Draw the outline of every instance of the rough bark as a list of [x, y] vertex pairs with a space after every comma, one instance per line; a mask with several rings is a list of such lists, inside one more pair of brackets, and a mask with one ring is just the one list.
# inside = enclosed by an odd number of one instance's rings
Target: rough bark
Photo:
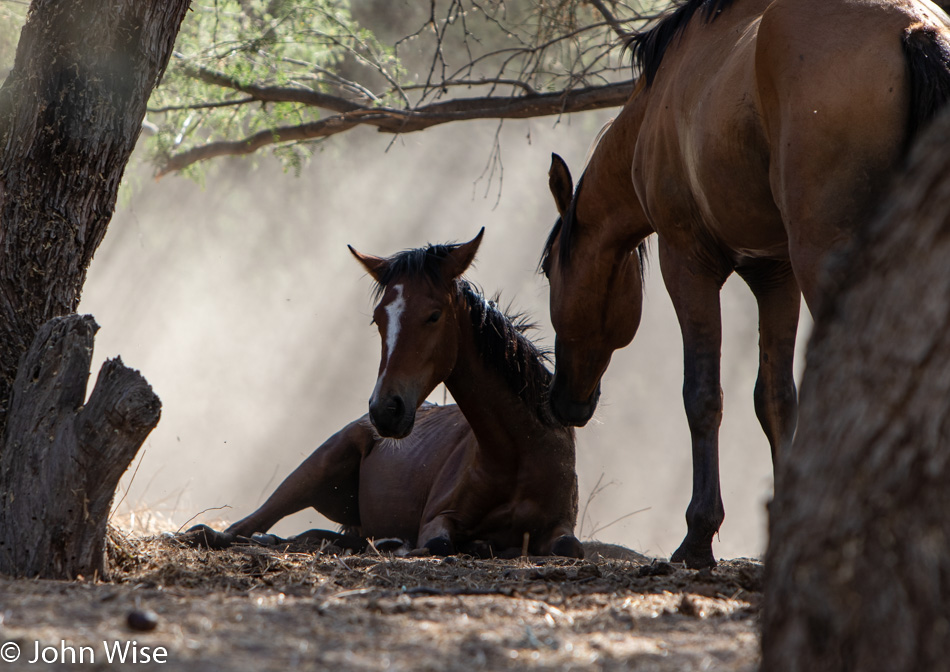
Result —
[[14, 67], [0, 90], [0, 434], [0, 573], [66, 578], [81, 574], [104, 574], [103, 545], [108, 513], [117, 481], [158, 419], [159, 402], [142, 378], [115, 360], [104, 365], [93, 394], [83, 405], [95, 326], [91, 319], [70, 315], [77, 307], [89, 262], [104, 235], [113, 212], [122, 175], [138, 138], [149, 95], [164, 71], [189, 0], [34, 0], [19, 42]]
[[802, 386], [800, 421], [794, 447], [780, 464], [770, 522], [763, 624], [763, 670], [813, 672], [832, 671], [950, 670], [950, 308], [950, 116], [942, 116], [917, 146], [907, 174], [899, 181], [884, 212], [827, 276], [838, 298], [818, 311]]
[[49, 318], [73, 312], [77, 307], [89, 262], [102, 239], [112, 215], [122, 175], [140, 132], [149, 96], [164, 71], [189, 0], [125, 0], [114, 2], [95, 0], [34, 0], [19, 42], [14, 67], [0, 90], [0, 428], [20, 358], [38, 330]]
[[124, 366], [119, 358], [104, 363], [94, 389], [84, 404], [96, 325], [91, 317], [74, 315], [51, 319], [38, 333], [21, 366], [13, 388], [6, 430], [6, 449], [0, 458], [1, 505], [0, 512], [0, 573], [55, 578], [78, 575], [105, 577], [104, 545], [107, 520], [117, 483], [160, 416], [160, 401], [139, 373]]

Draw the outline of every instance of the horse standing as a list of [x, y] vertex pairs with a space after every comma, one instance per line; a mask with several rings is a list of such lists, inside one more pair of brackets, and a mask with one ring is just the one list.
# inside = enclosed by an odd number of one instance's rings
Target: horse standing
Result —
[[692, 439], [693, 489], [687, 512], [688, 533], [671, 559], [696, 567], [715, 565], [711, 543], [724, 518], [719, 482], [718, 431], [722, 414], [720, 379], [721, 321], [719, 291], [733, 271], [746, 281], [756, 298], [759, 314], [759, 370], [754, 392], [755, 411], [770, 443], [773, 461], [791, 443], [798, 414], [792, 364], [802, 293], [813, 314], [821, 300], [820, 271], [830, 252], [845, 243], [873, 216], [917, 133], [950, 98], [950, 34], [945, 13], [926, 0], [689, 0], [630, 43], [642, 76], [633, 94], [597, 146], [575, 191], [567, 165], [555, 155], [549, 181], [560, 215], [548, 239], [541, 265], [551, 284], [550, 309], [556, 335], [556, 371], [550, 394], [553, 412], [562, 422], [582, 426], [592, 417], [612, 352], [627, 345], [635, 335], [641, 315], [643, 240], [656, 232], [660, 267], [680, 325], [684, 347], [684, 402]]
[[[359, 536], [373, 538], [396, 538], [443, 556], [459, 551], [477, 554], [508, 555], [526, 550], [532, 554], [583, 557], [583, 547], [573, 534], [578, 508], [573, 429], [554, 420], [546, 403], [550, 376], [540, 351], [524, 336], [525, 325], [513, 322], [460, 277], [473, 260], [484, 230], [472, 241], [459, 245], [440, 245], [407, 251], [387, 259], [352, 252], [377, 283], [378, 304], [373, 315], [383, 344], [379, 372], [367, 413], [327, 440], [286, 479], [259, 509], [223, 532], [223, 542], [265, 531], [284, 517], [310, 506]], [[425, 403], [426, 397], [443, 381], [458, 405], [441, 406]]]

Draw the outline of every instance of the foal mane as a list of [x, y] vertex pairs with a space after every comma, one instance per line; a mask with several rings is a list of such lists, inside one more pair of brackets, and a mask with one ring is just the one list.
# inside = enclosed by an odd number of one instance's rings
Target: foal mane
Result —
[[[489, 301], [481, 291], [466, 279], [456, 277], [451, 286], [469, 314], [479, 354], [490, 366], [500, 373], [511, 390], [535, 412], [540, 420], [549, 425], [558, 425], [547, 406], [548, 390], [552, 375], [546, 366], [550, 353], [534, 344], [525, 334], [536, 327], [524, 313], [511, 313], [498, 307], [498, 295]], [[437, 288], [442, 282], [441, 267], [450, 252], [458, 245], [435, 245], [403, 251], [387, 259], [386, 269], [376, 284], [373, 297], [378, 301], [387, 286], [401, 278], [422, 278]]]
[[736, 0], [686, 0], [649, 30], [633, 35], [627, 42], [626, 47], [632, 50], [634, 64], [646, 81], [648, 87], [652, 84], [666, 50], [685, 28], [697, 11], [701, 10], [703, 20], [707, 22], [715, 20], [719, 14], [733, 4]]

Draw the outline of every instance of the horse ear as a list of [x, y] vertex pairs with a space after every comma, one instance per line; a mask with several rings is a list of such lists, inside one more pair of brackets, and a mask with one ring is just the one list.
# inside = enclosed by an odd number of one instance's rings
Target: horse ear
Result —
[[558, 154], [554, 153], [552, 156], [552, 162], [549, 171], [549, 186], [555, 201], [559, 213], [563, 218], [569, 207], [573, 196], [573, 183], [571, 175], [566, 163]]
[[382, 258], [363, 254], [354, 249], [353, 247], [348, 245], [348, 249], [353, 255], [363, 266], [376, 282], [380, 282], [388, 266], [388, 261]]
[[451, 280], [461, 276], [470, 265], [474, 259], [481, 242], [485, 230], [483, 226], [478, 234], [470, 241], [453, 247], [450, 251], [443, 269], [443, 276], [445, 280]]

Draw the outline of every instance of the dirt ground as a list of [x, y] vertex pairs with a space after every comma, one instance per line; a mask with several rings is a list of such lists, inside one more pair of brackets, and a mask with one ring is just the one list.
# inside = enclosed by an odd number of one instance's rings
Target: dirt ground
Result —
[[[730, 560], [711, 570], [693, 571], [649, 559], [621, 547], [589, 543], [585, 561], [551, 558], [480, 560], [464, 557], [401, 557], [371, 552], [355, 555], [330, 548], [238, 546], [221, 552], [184, 547], [169, 535], [135, 539], [113, 533], [110, 554], [115, 573], [111, 582], [0, 579], [0, 653], [3, 669], [41, 669], [82, 657], [81, 669], [114, 669], [118, 657], [112, 647], [113, 664], [108, 663], [107, 647], [126, 646], [127, 665], [136, 653], [135, 669], [216, 670], [624, 670], [675, 671], [708, 670], [753, 671], [758, 663], [757, 623], [761, 596], [762, 566], [757, 560]], [[138, 631], [129, 626], [129, 613], [152, 611], [158, 623], [152, 631]], [[20, 660], [10, 664], [10, 641], [20, 647]]]

